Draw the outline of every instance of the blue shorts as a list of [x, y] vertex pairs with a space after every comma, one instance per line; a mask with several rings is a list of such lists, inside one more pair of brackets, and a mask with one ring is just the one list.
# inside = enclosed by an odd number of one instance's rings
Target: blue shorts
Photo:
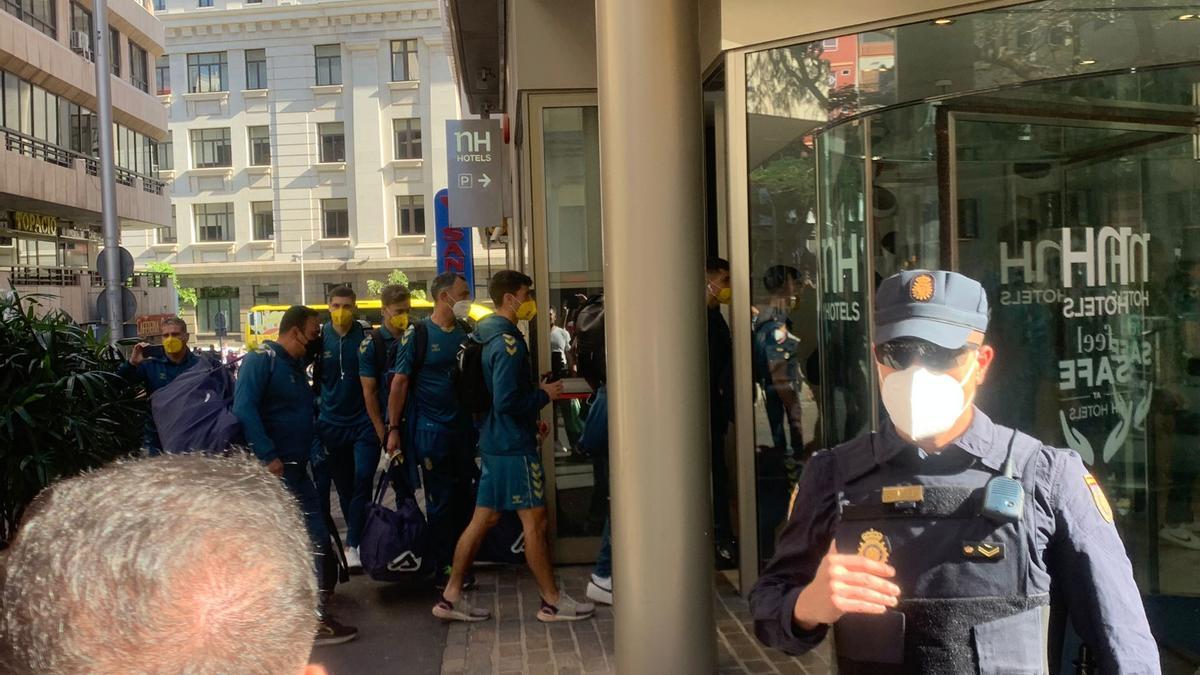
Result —
[[544, 507], [544, 471], [539, 457], [535, 455], [490, 455], [481, 453], [482, 474], [480, 478], [476, 505], [496, 511], [513, 511]]

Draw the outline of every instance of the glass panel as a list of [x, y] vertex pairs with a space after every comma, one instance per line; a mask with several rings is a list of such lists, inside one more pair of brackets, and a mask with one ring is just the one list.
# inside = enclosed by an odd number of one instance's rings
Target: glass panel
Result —
[[[546, 306], [550, 322], [551, 364], [540, 364], [539, 371], [554, 371], [561, 377], [574, 377], [574, 364], [569, 338], [574, 329], [574, 314], [584, 298], [602, 292], [603, 278], [599, 171], [598, 114], [596, 106], [545, 108], [542, 115], [544, 179], [544, 203], [549, 289], [539, 289], [538, 301]], [[587, 410], [586, 398], [560, 400], [553, 404], [551, 432], [556, 470], [557, 537], [600, 536], [608, 514], [607, 458], [588, 459], [576, 447]], [[571, 389], [586, 390], [586, 385], [579, 379]]]

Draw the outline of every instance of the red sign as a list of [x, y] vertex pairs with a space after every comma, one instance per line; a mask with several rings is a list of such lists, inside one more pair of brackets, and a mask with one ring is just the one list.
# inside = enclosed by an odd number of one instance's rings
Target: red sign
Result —
[[139, 337], [156, 337], [162, 335], [162, 329], [161, 325], [163, 321], [174, 316], [171, 314], [154, 314], [150, 315], [140, 315], [136, 317], [136, 324]]

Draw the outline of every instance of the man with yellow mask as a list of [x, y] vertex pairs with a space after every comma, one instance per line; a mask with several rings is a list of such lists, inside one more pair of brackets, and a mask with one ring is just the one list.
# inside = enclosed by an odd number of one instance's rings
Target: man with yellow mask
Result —
[[709, 258], [706, 263], [706, 281], [707, 331], [709, 355], [710, 419], [715, 558], [717, 569], [733, 569], [737, 567], [737, 548], [732, 527], [730, 507], [730, 477], [725, 457], [725, 441], [728, 428], [733, 418], [732, 337], [730, 328], [721, 311], [721, 306], [730, 304], [732, 296], [729, 262], [720, 258]]
[[399, 340], [409, 328], [409, 315], [411, 308], [411, 292], [405, 285], [393, 284], [384, 287], [381, 292], [382, 325], [362, 341], [359, 350], [359, 374], [368, 415], [381, 443], [386, 442], [387, 436], [389, 388], [390, 380], [389, 373], [392, 367]]
[[[170, 384], [177, 377], [197, 363], [200, 358], [187, 347], [189, 336], [186, 321], [174, 316], [161, 321], [161, 352], [148, 342], [138, 343], [134, 348], [128, 361], [119, 367], [118, 374], [128, 380], [143, 385], [150, 394]], [[152, 416], [147, 414], [145, 425], [144, 446], [150, 456], [161, 454], [161, 444]]]
[[329, 512], [330, 484], [336, 487], [342, 512], [347, 521], [346, 558], [350, 571], [361, 572], [358, 547], [365, 521], [366, 508], [371, 499], [373, 480], [379, 459], [381, 443], [367, 411], [360, 376], [359, 349], [366, 337], [366, 330], [356, 319], [356, 294], [347, 286], [340, 286], [331, 290], [328, 305], [331, 320], [322, 327], [319, 355], [314, 364], [314, 380], [319, 391], [318, 438], [327, 456], [314, 462], [314, 475], [324, 511]]

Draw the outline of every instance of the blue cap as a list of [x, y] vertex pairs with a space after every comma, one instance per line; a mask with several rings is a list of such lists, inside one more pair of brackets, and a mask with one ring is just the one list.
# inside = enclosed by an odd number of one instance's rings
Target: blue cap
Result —
[[889, 277], [882, 282], [877, 291], [875, 311], [876, 329], [874, 341], [876, 345], [900, 338], [918, 338], [948, 349], [958, 349], [965, 345], [969, 336], [975, 331], [986, 332], [989, 312], [986, 294], [979, 282], [958, 273], [945, 271], [909, 270]]

